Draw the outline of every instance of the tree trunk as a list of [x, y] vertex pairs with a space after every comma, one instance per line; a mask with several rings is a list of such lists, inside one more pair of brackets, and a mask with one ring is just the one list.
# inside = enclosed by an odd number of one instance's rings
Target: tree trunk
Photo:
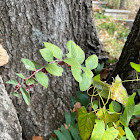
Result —
[[[26, 58], [41, 62], [41, 57], [39, 51], [40, 48], [43, 48], [42, 43], [44, 41], [52, 43], [57, 45], [66, 53], [65, 45], [67, 41], [72, 40], [82, 48], [88, 56], [89, 55], [95, 53], [99, 56], [100, 60], [104, 58], [101, 56], [102, 46], [99, 41], [97, 33], [96, 28], [93, 23], [92, 6], [91, 1], [79, 0], [74, 1], [66, 0], [57, 0], [59, 1], [51, 0], [27, 0], [29, 1], [17, 0], [14, 1], [10, 0], [5, 0], [4, 2], [0, 0], [0, 38], [4, 39], [3, 45], [8, 52], [10, 56], [10, 60], [9, 64], [5, 66], [4, 72], [3, 76], [5, 81], [11, 78], [15, 78], [15, 72], [23, 72], [29, 74], [24, 68], [22, 63], [20, 62], [21, 58]], [[18, 114], [23, 130], [23, 134], [25, 138], [30, 138], [34, 135], [39, 135], [44, 137], [48, 139], [53, 130], [59, 127], [63, 123], [64, 119], [64, 113], [70, 109], [70, 98], [72, 94], [74, 95], [77, 88], [76, 83], [73, 78], [69, 69], [67, 67], [64, 73], [63, 72], [63, 77], [59, 77], [49, 76], [49, 86], [46, 90], [40, 87], [34, 89], [31, 94], [31, 105], [29, 106], [25, 105], [23, 99], [12, 98]], [[13, 93], [12, 86], [8, 85], [7, 88], [8, 93]]]
[[121, 0], [120, 3], [120, 9], [124, 9], [125, 8], [125, 4], [126, 0]]
[[[130, 33], [128, 37], [124, 47], [122, 51], [122, 53], [117, 64], [116, 63], [116, 67], [112, 75], [112, 77], [114, 77], [118, 74], [122, 79], [123, 80], [137, 79], [136, 78], [136, 71], [130, 66], [130, 62], [134, 62], [135, 63], [140, 64], [140, 8], [138, 12], [132, 28]], [[140, 81], [138, 82], [128, 82], [124, 83], [125, 87], [126, 87], [129, 94], [131, 94], [138, 89], [140, 89]], [[137, 101], [139, 102], [138, 98]]]

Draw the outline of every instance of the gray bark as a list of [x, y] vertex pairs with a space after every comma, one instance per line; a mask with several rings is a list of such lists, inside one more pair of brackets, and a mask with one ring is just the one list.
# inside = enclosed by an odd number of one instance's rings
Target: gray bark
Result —
[[1, 74], [0, 77], [0, 140], [22, 140], [22, 131], [17, 115], [16, 111], [12, 102], [8, 95], [6, 90], [5, 89], [5, 85], [4, 87], [3, 81], [1, 77]]
[[[112, 77], [115, 77], [118, 73], [122, 80], [125, 80], [136, 79], [136, 71], [130, 66], [130, 62], [134, 62], [135, 63], [140, 64], [140, 8], [138, 12], [132, 28], [130, 33], [128, 37], [124, 47], [122, 51], [121, 55], [114, 71], [112, 75]], [[128, 82], [124, 83], [124, 85], [127, 89], [128, 93], [131, 94], [138, 89], [140, 89], [140, 81], [138, 82]], [[138, 96], [136, 100], [139, 102]], [[140, 77], [140, 74], [139, 75]]]
[[125, 4], [126, 0], [121, 0], [120, 3], [120, 9], [124, 9], [125, 8]]
[[[39, 53], [39, 49], [44, 47], [40, 43], [46, 41], [54, 44], [59, 46], [63, 51], [65, 55], [66, 51], [65, 45], [67, 41], [72, 40], [82, 48], [88, 56], [96, 52], [100, 59], [104, 59], [101, 54], [102, 50], [102, 47], [99, 41], [96, 28], [93, 23], [92, 6], [91, 1], [85, 0], [78, 0], [74, 1], [68, 0], [30, 0], [26, 1], [22, 0], [0, 0], [0, 38], [4, 39], [3, 45], [8, 52], [10, 56], [10, 60], [9, 64], [5, 67], [3, 76], [5, 81], [11, 78], [15, 78], [14, 72], [23, 72], [29, 74], [20, 62], [21, 58], [28, 58], [37, 61], [42, 62], [41, 57]], [[38, 135], [48, 139], [53, 130], [58, 128], [63, 123], [64, 119], [64, 112], [69, 111], [70, 107], [70, 99], [71, 95], [74, 95], [77, 89], [77, 85], [72, 76], [70, 71], [67, 67], [64, 73], [63, 72], [63, 77], [59, 77], [49, 76], [49, 86], [46, 90], [40, 87], [34, 89], [31, 94], [31, 106], [26, 106], [23, 100], [14, 98], [13, 99], [14, 104], [18, 113], [19, 118], [23, 129], [23, 134], [25, 138], [30, 138], [34, 135]], [[12, 93], [13, 91], [11, 86], [6, 86], [8, 93]]]

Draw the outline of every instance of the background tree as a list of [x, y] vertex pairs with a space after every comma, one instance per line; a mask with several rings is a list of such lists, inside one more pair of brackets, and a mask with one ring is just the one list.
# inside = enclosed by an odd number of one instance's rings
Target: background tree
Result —
[[[135, 63], [140, 64], [140, 8], [136, 16], [133, 26], [125, 44], [118, 62], [116, 65], [116, 67], [112, 74], [112, 77], [114, 77], [118, 74], [122, 79], [123, 80], [137, 79], [136, 78], [136, 71], [130, 66], [130, 62], [134, 62]], [[131, 94], [139, 89], [140, 89], [140, 81], [138, 82], [128, 82], [124, 83], [124, 84], [127, 89], [128, 93]], [[139, 102], [140, 97], [139, 99], [137, 96], [137, 102]]]
[[[80, 0], [76, 1], [66, 0], [57, 0], [59, 1], [51, 0], [34, 0], [34, 2], [31, 0], [26, 1], [20, 0], [10, 1], [12, 0], [6, 0], [4, 1], [0, 1], [0, 38], [4, 39], [3, 45], [9, 53], [10, 57], [10, 61], [8, 65], [6, 65], [3, 74], [4, 82], [11, 78], [15, 78], [15, 72], [21, 73], [21, 71], [27, 74], [30, 74], [27, 72], [25, 72], [25, 68], [21, 62], [21, 58], [29, 58], [29, 59], [41, 62], [41, 57], [39, 51], [40, 48], [43, 48], [42, 42], [45, 41], [58, 45], [62, 49], [65, 54], [66, 52], [65, 45], [67, 41], [72, 40], [77, 44], [84, 50], [87, 55], [95, 53], [99, 56], [99, 59], [103, 59], [101, 52], [102, 52], [102, 47], [99, 41], [96, 29], [93, 22], [92, 7], [91, 1]], [[70, 110], [70, 98], [72, 94], [74, 95], [77, 89], [76, 87], [76, 83], [72, 77], [70, 70], [67, 67], [66, 70], [63, 74], [63, 77], [56, 77], [49, 75], [49, 87], [46, 89], [39, 87], [32, 91], [31, 96], [31, 105], [27, 106], [22, 99], [13, 98], [13, 102], [16, 108], [18, 115], [23, 131], [23, 137], [30, 138], [34, 135], [39, 135], [48, 138], [49, 134], [51, 134], [54, 129], [58, 128], [63, 121], [64, 112]], [[7, 88], [8, 93], [13, 93], [12, 86], [8, 85]]]
[[120, 3], [120, 9], [124, 9], [125, 8], [125, 4], [126, 0], [121, 0]]

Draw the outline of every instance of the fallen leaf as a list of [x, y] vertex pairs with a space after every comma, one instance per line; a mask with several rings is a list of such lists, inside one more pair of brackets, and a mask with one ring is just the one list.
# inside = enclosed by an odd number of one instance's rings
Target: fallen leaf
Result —
[[73, 111], [71, 112], [76, 112], [77, 114], [78, 117], [78, 108], [81, 108], [82, 106], [80, 102], [76, 102], [74, 105]]
[[100, 73], [100, 79], [103, 80], [104, 78], [104, 80], [108, 77], [109, 73], [110, 73], [108, 69], [103, 68], [101, 72]]
[[44, 140], [42, 137], [38, 136], [33, 136], [32, 140]]
[[9, 57], [6, 50], [2, 47], [2, 41], [4, 40], [0, 39], [0, 66], [2, 66], [8, 63], [9, 59]]

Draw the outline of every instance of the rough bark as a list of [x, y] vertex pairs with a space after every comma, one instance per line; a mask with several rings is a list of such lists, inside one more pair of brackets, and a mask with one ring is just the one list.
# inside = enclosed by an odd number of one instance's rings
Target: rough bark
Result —
[[8, 95], [6, 90], [5, 89], [5, 85], [4, 87], [3, 81], [1, 77], [1, 74], [0, 77], [0, 140], [22, 140], [22, 131], [17, 115], [16, 111], [12, 102]]
[[[136, 71], [130, 66], [130, 62], [134, 62], [135, 63], [140, 64], [140, 8], [138, 12], [132, 28], [130, 33], [128, 37], [124, 47], [122, 51], [121, 55], [114, 71], [112, 75], [112, 77], [114, 77], [118, 74], [122, 79], [123, 80], [137, 79], [136, 78]], [[140, 81], [138, 82], [128, 82], [124, 83], [125, 87], [126, 87], [129, 94], [131, 94], [138, 89], [140, 89]], [[138, 98], [137, 101], [139, 102]]]
[[[27, 58], [32, 59], [36, 61], [42, 62], [41, 57], [39, 53], [39, 49], [44, 47], [40, 44], [44, 41], [46, 41], [57, 45], [66, 53], [65, 45], [67, 41], [72, 40], [76, 42], [85, 52], [87, 55], [95, 53], [102, 59], [101, 52], [101, 45], [99, 41], [97, 33], [96, 28], [93, 23], [92, 6], [91, 1], [85, 0], [77, 0], [73, 1], [69, 0], [30, 0], [26, 1], [22, 0], [0, 0], [0, 38], [4, 39], [3, 45], [7, 50], [10, 56], [10, 60], [9, 64], [5, 67], [4, 76], [4, 80], [15, 77], [14, 72], [23, 72], [28, 74], [23, 66], [20, 62], [21, 58]], [[64, 112], [70, 110], [70, 98], [73, 93], [77, 90], [76, 83], [73, 79], [69, 69], [67, 67], [64, 73], [63, 72], [63, 77], [59, 77], [49, 76], [49, 85], [48, 89], [44, 89], [40, 87], [32, 91], [31, 96], [31, 105], [27, 107], [22, 99], [13, 99], [14, 104], [17, 110], [18, 114], [23, 130], [23, 134], [26, 138], [30, 138], [34, 135], [39, 135], [47, 138], [50, 133], [55, 129], [59, 127], [62, 122], [63, 122]], [[8, 93], [12, 93], [12, 86], [7, 86]]]
[[124, 9], [125, 8], [125, 4], [126, 0], [121, 0], [120, 3], [120, 9]]

